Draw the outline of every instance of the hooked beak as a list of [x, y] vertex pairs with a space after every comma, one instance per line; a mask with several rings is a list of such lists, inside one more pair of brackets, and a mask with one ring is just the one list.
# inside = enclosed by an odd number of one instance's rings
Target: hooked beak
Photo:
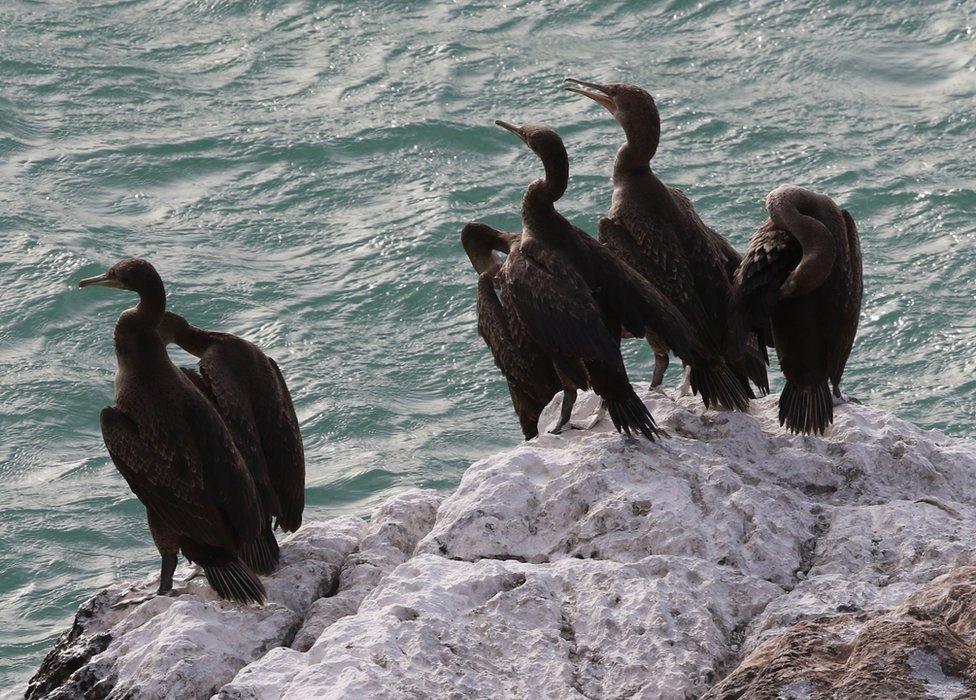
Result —
[[594, 92], [570, 86], [565, 87], [565, 90], [585, 96], [595, 101], [603, 106], [614, 115], [617, 111], [617, 107], [613, 99], [610, 97], [606, 88], [600, 84], [583, 81], [571, 78], [566, 78], [564, 82], [573, 83], [599, 91], [600, 92]]
[[515, 134], [524, 141], [525, 137], [523, 129], [514, 125], [501, 120], [495, 120], [496, 125], [505, 129]]
[[118, 289], [124, 289], [114, 277], [110, 277], [108, 273], [106, 273], [98, 276], [84, 279], [80, 281], [78, 286], [82, 288], [90, 286], [101, 286]]

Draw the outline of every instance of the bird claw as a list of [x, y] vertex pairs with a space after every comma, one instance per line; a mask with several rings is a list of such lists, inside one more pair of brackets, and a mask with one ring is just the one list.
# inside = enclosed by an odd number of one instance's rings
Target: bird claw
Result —
[[655, 395], [659, 395], [664, 397], [672, 401], [676, 401], [677, 400], [667, 393], [663, 386], [659, 385], [657, 386], [651, 386], [648, 391], [647, 396], [651, 397]]
[[861, 401], [854, 397], [843, 394], [839, 396], [833, 396], [832, 402], [834, 406], [837, 406], [849, 403], [853, 403], [855, 404], [862, 405]]

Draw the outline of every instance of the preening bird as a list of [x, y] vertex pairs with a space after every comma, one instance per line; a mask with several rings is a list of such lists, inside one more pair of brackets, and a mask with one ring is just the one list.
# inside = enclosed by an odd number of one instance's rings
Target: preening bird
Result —
[[507, 256], [519, 248], [519, 235], [500, 231], [479, 222], [469, 222], [461, 232], [462, 244], [478, 276], [477, 301], [478, 332], [491, 351], [496, 364], [506, 378], [513, 406], [526, 440], [537, 437], [540, 413], [562, 386], [552, 363], [543, 349], [503, 307], [496, 290], [497, 276], [502, 264], [494, 255], [494, 251], [501, 251]]
[[[772, 331], [768, 342], [774, 345], [787, 383], [779, 399], [779, 422], [794, 433], [822, 433], [833, 420], [833, 400], [844, 401], [839, 385], [856, 335], [863, 292], [860, 240], [853, 218], [825, 195], [787, 184], [768, 193], [765, 203], [770, 218], [757, 230], [735, 275], [733, 310], [740, 333], [765, 333], [766, 327]], [[827, 381], [833, 386], [833, 399]]]

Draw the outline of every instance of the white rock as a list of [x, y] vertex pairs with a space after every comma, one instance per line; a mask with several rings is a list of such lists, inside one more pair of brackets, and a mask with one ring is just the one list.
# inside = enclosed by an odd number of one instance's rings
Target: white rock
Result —
[[417, 543], [433, 526], [438, 506], [443, 499], [443, 494], [430, 490], [411, 489], [389, 499], [375, 512], [357, 550], [344, 561], [335, 595], [317, 600], [310, 609], [291, 646], [300, 651], [308, 651], [324, 629], [342, 617], [356, 613], [363, 599], [378, 583], [380, 579], [412, 555]]
[[306, 523], [299, 531], [281, 540], [281, 567], [275, 577], [265, 580], [269, 603], [262, 607], [241, 605], [219, 600], [201, 577], [190, 582], [184, 595], [154, 597], [143, 603], [117, 608], [110, 607], [122, 598], [152, 592], [159, 578], [149, 577], [132, 588], [113, 587], [97, 595], [81, 608], [74, 627], [48, 656], [29, 688], [39, 696], [72, 698], [93, 695], [180, 698], [208, 696], [230, 681], [241, 667], [291, 639], [312, 603], [335, 587], [344, 558], [356, 548], [367, 526], [361, 519], [349, 517], [321, 523]]
[[[198, 595], [148, 604], [119, 621], [99, 603], [89, 607], [83, 632], [58, 645], [65, 658], [91, 658], [72, 678], [105, 675], [107, 688], [134, 688], [129, 679], [140, 678], [150, 686], [175, 673], [208, 674], [208, 683], [181, 685], [233, 698], [555, 697], [724, 698], [754, 686], [781, 697], [820, 698], [835, 644], [858, 643], [871, 662], [844, 657], [839, 668], [856, 681], [883, 660], [888, 622], [903, 630], [895, 669], [905, 683], [951, 693], [971, 680], [956, 668], [968, 629], [953, 620], [976, 620], [976, 594], [951, 603], [954, 590], [970, 590], [976, 517], [976, 442], [923, 430], [869, 406], [843, 405], [824, 438], [791, 436], [777, 425], [775, 396], [754, 402], [751, 415], [702, 410], [699, 399], [651, 395], [646, 402], [671, 439], [652, 443], [621, 438], [605, 422], [593, 430], [547, 435], [471, 465], [452, 496], [412, 490], [378, 508], [369, 525], [324, 525], [302, 546], [330, 554], [298, 554], [267, 585], [278, 603], [260, 611], [219, 604]], [[912, 614], [920, 606], [942, 621], [934, 627], [914, 624]], [[597, 399], [584, 393], [577, 404], [578, 421], [596, 410]], [[303, 582], [306, 570], [318, 568], [309, 581], [332, 577], [325, 591]], [[915, 639], [952, 646], [944, 651], [912, 646]], [[191, 653], [209, 659], [181, 667], [179, 658]], [[559, 398], [544, 413], [539, 425], [553, 422]], [[100, 629], [111, 630], [111, 642], [99, 653]]]

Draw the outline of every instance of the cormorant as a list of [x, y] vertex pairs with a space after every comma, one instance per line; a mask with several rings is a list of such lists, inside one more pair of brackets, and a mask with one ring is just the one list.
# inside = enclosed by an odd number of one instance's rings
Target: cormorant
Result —
[[540, 347], [549, 353], [565, 391], [558, 432], [569, 420], [577, 389], [591, 387], [603, 398], [617, 431], [641, 432], [649, 439], [659, 433], [649, 412], [630, 384], [620, 355], [619, 339], [623, 330], [642, 338], [650, 327], [680, 353], [691, 353], [695, 343], [689, 337], [687, 322], [661, 293], [605, 247], [572, 225], [553, 208], [568, 187], [569, 160], [562, 140], [554, 130], [536, 125], [515, 126], [498, 120], [496, 124], [514, 133], [542, 160], [546, 176], [531, 183], [524, 194], [522, 209], [523, 231], [519, 249], [511, 251], [498, 276], [502, 302]]
[[768, 324], [786, 382], [779, 400], [779, 422], [794, 433], [823, 433], [833, 418], [833, 402], [827, 382], [829, 378], [835, 399], [844, 400], [839, 385], [856, 335], [863, 291], [861, 251], [856, 225], [848, 212], [840, 209], [828, 196], [795, 186], [782, 185], [768, 194], [765, 201], [769, 219], [757, 230], [735, 275], [733, 303], [737, 321], [745, 332], [761, 332]]
[[105, 274], [80, 281], [79, 287], [100, 286], [137, 292], [139, 305], [122, 313], [116, 323], [114, 341], [118, 365], [115, 383], [115, 407], [105, 407], [100, 414], [103, 439], [117, 468], [146, 509], [149, 528], [162, 560], [158, 594], [169, 593], [180, 549], [189, 560], [201, 566], [212, 588], [223, 598], [263, 603], [266, 591], [257, 576], [239, 559], [238, 552], [261, 533], [260, 507], [253, 480], [223, 421], [211, 403], [171, 361], [156, 329], [165, 311], [165, 293], [163, 283], [154, 267], [143, 259], [129, 259], [112, 266]]
[[229, 430], [252, 475], [264, 515], [264, 532], [241, 551], [240, 556], [256, 573], [269, 574], [278, 566], [279, 554], [271, 519], [287, 533], [300, 528], [304, 505], [305, 467], [303, 446], [298, 421], [286, 383], [276, 363], [251, 342], [231, 334], [206, 330], [192, 326], [182, 316], [166, 311], [157, 330], [165, 344], [174, 343], [199, 359], [200, 375], [188, 368], [182, 368], [204, 393], [212, 399]]
[[[688, 198], [678, 189], [667, 186], [651, 170], [650, 163], [658, 147], [661, 129], [660, 116], [652, 96], [641, 88], [627, 84], [602, 84], [566, 79], [593, 90], [570, 87], [565, 89], [586, 96], [606, 108], [622, 126], [627, 139], [616, 154], [613, 170], [613, 196], [608, 216], [599, 220], [599, 239], [665, 294], [688, 320], [705, 351], [691, 362], [682, 357], [690, 367], [689, 379], [694, 393], [700, 393], [706, 407], [717, 404], [743, 411], [748, 410], [748, 400], [755, 397], [747, 381], [751, 378], [763, 394], [768, 393], [766, 349], [754, 337], [746, 339], [748, 348], [730, 347], [726, 324], [733, 276], [741, 257], [723, 237], [702, 222]], [[655, 369], [651, 386], [660, 386], [668, 363], [668, 342], [650, 333], [647, 338], [655, 353]]]
[[529, 334], [522, 332], [522, 326], [508, 316], [496, 293], [496, 276], [502, 265], [495, 257], [492, 250], [499, 250], [507, 255], [519, 247], [519, 235], [500, 231], [480, 222], [470, 222], [463, 227], [461, 234], [462, 245], [479, 277], [477, 302], [478, 332], [491, 351], [496, 364], [506, 378], [513, 406], [526, 441], [538, 436], [538, 421], [541, 412], [562, 386], [553, 365], [544, 351]]

